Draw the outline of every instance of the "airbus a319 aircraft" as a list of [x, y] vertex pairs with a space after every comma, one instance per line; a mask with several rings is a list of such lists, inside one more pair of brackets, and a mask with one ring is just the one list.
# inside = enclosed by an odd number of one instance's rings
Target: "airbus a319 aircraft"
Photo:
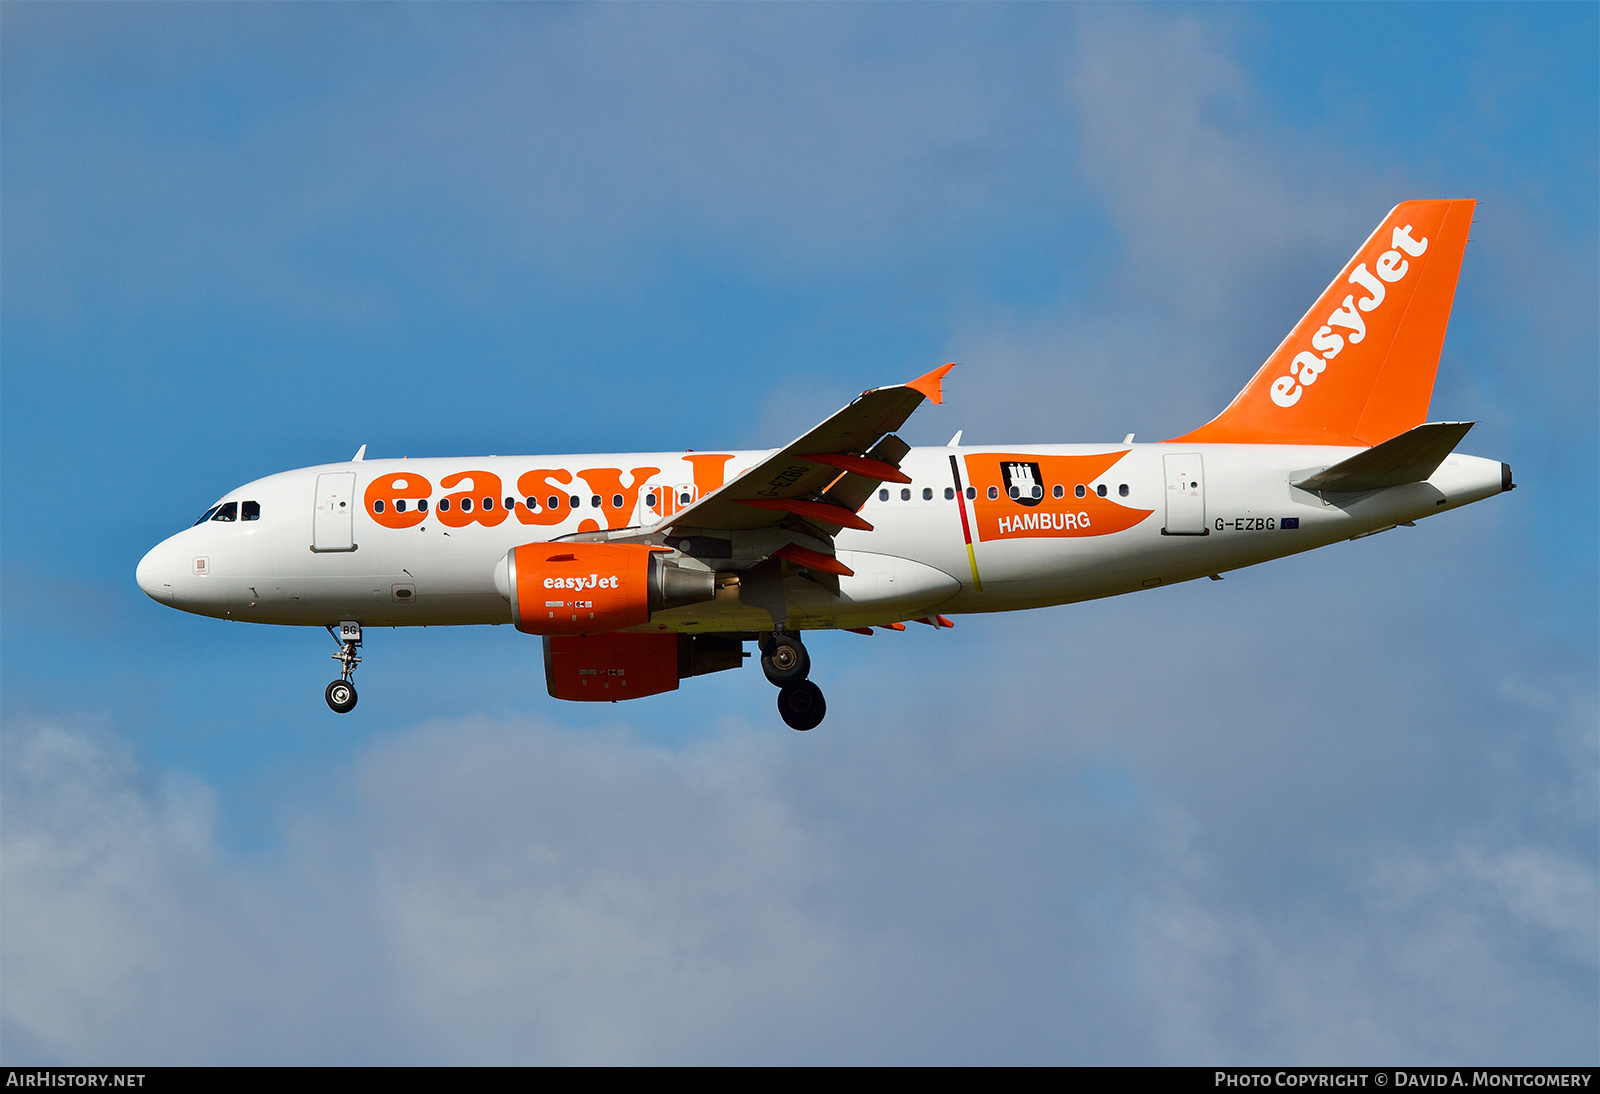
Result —
[[789, 727], [814, 729], [826, 712], [801, 635], [810, 629], [903, 630], [907, 620], [950, 627], [948, 615], [1019, 610], [1128, 593], [1208, 576], [1392, 528], [1513, 489], [1507, 464], [1454, 452], [1472, 422], [1425, 422], [1475, 202], [1437, 199], [1397, 205], [1229, 406], [1203, 427], [1163, 443], [1007, 445], [913, 448], [894, 434], [925, 399], [939, 404], [946, 365], [906, 384], [869, 390], [792, 443], [774, 451], [680, 452], [581, 456], [363, 459], [274, 474], [230, 491], [193, 525], [152, 549], [137, 566], [138, 585], [158, 602], [201, 615], [258, 623], [326, 627], [337, 641], [341, 675], [325, 689], [329, 707], [344, 714], [357, 705], [353, 674], [366, 627], [503, 624], [542, 638], [547, 691], [557, 699], [616, 702], [678, 689], [680, 679], [741, 667], [752, 641]]

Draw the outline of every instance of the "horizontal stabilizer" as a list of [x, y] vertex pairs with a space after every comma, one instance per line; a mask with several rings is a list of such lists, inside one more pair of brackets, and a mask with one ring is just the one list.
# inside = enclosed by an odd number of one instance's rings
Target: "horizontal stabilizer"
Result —
[[1290, 475], [1291, 485], [1313, 492], [1354, 492], [1380, 489], [1427, 480], [1473, 426], [1472, 422], [1443, 422], [1420, 425], [1324, 470], [1300, 472]]

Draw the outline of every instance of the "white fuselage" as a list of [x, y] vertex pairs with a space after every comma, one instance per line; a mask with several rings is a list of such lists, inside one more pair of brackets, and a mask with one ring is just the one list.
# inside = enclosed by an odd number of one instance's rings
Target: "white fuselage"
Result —
[[[1130, 444], [915, 448], [899, 464], [911, 485], [884, 483], [859, 511], [874, 531], [842, 530], [833, 540], [839, 560], [855, 572], [836, 587], [798, 571], [783, 578], [791, 628], [871, 627], [925, 615], [1015, 610], [1116, 595], [1227, 571], [1392, 527], [1501, 492], [1505, 477], [1500, 462], [1452, 453], [1427, 481], [1359, 494], [1319, 496], [1290, 486], [1291, 475], [1335, 464], [1361, 449], [1270, 445]], [[652, 526], [678, 501], [708, 493], [769, 454], [748, 451], [718, 454], [662, 453], [584, 456], [377, 460], [319, 466], [272, 475], [233, 490], [219, 504], [235, 503], [233, 520], [208, 519], [159, 543], [138, 565], [138, 584], [160, 602], [195, 614], [262, 623], [324, 626], [346, 619], [372, 626], [510, 623], [512, 613], [496, 574], [510, 548], [584, 531]], [[742, 602], [731, 583], [714, 600], [657, 614], [649, 626], [695, 632], [746, 632], [772, 629], [771, 614]], [[729, 555], [703, 564], [734, 571], [778, 547], [788, 532], [767, 529], [730, 537]], [[390, 495], [407, 493], [403, 514]]]

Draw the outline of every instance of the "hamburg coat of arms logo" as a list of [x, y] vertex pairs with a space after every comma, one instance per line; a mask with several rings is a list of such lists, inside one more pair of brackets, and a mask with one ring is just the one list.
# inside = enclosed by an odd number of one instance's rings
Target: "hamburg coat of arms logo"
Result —
[[1037, 506], [1044, 496], [1044, 484], [1039, 464], [1035, 462], [1001, 462], [1001, 470], [1007, 496], [1012, 500], [1024, 506]]

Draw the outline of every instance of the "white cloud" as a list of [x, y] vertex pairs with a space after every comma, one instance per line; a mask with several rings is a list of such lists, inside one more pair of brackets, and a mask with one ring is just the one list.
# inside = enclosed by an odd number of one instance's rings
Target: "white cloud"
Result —
[[980, 426], [975, 442], [1001, 433], [1033, 440], [1115, 440], [1130, 429], [1153, 441], [1199, 426], [1224, 407], [1396, 199], [1316, 138], [1281, 130], [1258, 108], [1259, 93], [1215, 26], [1193, 17], [1164, 18], [1137, 8], [1083, 9], [1060, 82], [1063, 117], [1078, 137], [1071, 166], [1108, 212], [1116, 243], [1103, 266], [1083, 271], [1087, 289], [1029, 314], [980, 304], [959, 320], [950, 352], [983, 370], [978, 391], [964, 392], [963, 411]]
[[[8, 1062], [107, 1060], [694, 1062], [711, 1061], [1317, 1061], [1570, 1058], [1592, 1042], [1596, 872], [1574, 853], [1587, 823], [1571, 809], [1510, 820], [1550, 780], [1501, 786], [1497, 771], [1548, 750], [1581, 761], [1594, 726], [1568, 716], [1590, 691], [1519, 698], [1521, 667], [1469, 685], [1452, 665], [1481, 662], [1470, 625], [1435, 620], [1457, 638], [1399, 656], [1362, 644], [1375, 603], [1389, 603], [1396, 628], [1434, 602], [1426, 580], [1400, 540], [1391, 578], [1359, 596], [1351, 556], [1328, 558], [1326, 586], [1297, 594], [1319, 621], [1325, 671], [1362, 685], [1321, 693], [1312, 704], [1294, 673], [1246, 688], [1240, 676], [1296, 645], [1295, 620], [1262, 609], [1302, 584], [1312, 560], [1289, 561], [1282, 572], [1003, 621], [967, 620], [952, 634], [859, 640], [820, 661], [833, 712], [811, 736], [736, 721], [661, 748], [624, 723], [582, 731], [524, 718], [433, 723], [379, 737], [321, 797], [289, 815], [278, 851], [240, 855], [219, 849], [210, 793], [141, 769], [101, 742], [57, 729], [9, 730], [4, 801], [4, 1049]], [[644, 703], [617, 715], [650, 722]]]

